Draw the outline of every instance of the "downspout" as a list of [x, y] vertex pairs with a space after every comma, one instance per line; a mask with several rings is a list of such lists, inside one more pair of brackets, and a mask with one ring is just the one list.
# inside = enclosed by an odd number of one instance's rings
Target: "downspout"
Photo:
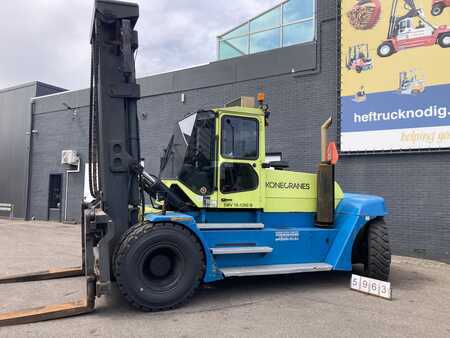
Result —
[[77, 168], [76, 170], [67, 170], [66, 173], [65, 191], [64, 210], [64, 219], [63, 223], [69, 223], [69, 221], [67, 218], [68, 202], [68, 198], [69, 180], [69, 174], [71, 174], [80, 173], [81, 163], [81, 159], [78, 159]]
[[27, 178], [25, 184], [26, 184], [25, 189], [25, 220], [28, 221], [31, 219], [30, 210], [30, 193], [31, 187], [32, 165], [32, 160], [33, 138], [34, 121], [35, 107], [36, 105], [34, 97], [33, 99], [32, 97], [30, 107], [30, 120], [29, 129], [26, 133], [28, 140], [28, 156], [27, 160], [26, 165]]

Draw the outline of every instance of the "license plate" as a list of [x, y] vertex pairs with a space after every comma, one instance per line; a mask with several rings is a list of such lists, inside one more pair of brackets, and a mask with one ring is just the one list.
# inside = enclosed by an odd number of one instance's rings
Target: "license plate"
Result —
[[392, 294], [391, 283], [360, 276], [358, 275], [352, 275], [350, 284], [350, 288], [353, 290], [375, 296], [390, 300], [392, 299]]

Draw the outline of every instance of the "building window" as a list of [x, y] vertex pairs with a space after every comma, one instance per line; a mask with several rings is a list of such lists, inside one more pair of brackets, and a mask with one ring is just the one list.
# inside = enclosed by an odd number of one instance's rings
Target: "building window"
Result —
[[281, 7], [277, 7], [273, 9], [250, 21], [250, 32], [252, 33], [259, 32], [281, 26]]
[[311, 20], [314, 18], [315, 10], [315, 0], [292, 0], [287, 2], [283, 6], [283, 24], [290, 24], [304, 20]]
[[279, 28], [266, 31], [253, 34], [250, 37], [250, 54], [261, 52], [268, 50], [274, 49], [280, 47], [280, 29]]
[[314, 21], [310, 21], [286, 26], [283, 27], [283, 46], [287, 47], [293, 45], [313, 41], [315, 36]]
[[222, 60], [265, 51], [288, 46], [314, 41], [316, 33], [315, 22], [316, 0], [288, 0], [241, 25], [225, 34], [218, 37], [218, 59]]
[[219, 52], [223, 59], [224, 59], [241, 56], [247, 54], [248, 50], [248, 45], [249, 43], [248, 38], [244, 37], [237, 37], [239, 38], [234, 38], [226, 40], [220, 41], [219, 44], [220, 51]]

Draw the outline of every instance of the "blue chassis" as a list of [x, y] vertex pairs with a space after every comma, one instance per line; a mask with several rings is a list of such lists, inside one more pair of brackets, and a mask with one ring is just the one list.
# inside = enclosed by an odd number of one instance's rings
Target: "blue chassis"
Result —
[[[224, 278], [220, 268], [232, 267], [285, 264], [318, 263], [326, 263], [332, 266], [333, 270], [352, 271], [352, 249], [356, 236], [365, 225], [376, 217], [384, 217], [387, 214], [383, 197], [353, 194], [346, 194], [336, 210], [336, 221], [334, 226], [325, 229], [314, 227], [314, 213], [267, 213], [259, 211], [213, 211], [203, 210], [190, 213], [179, 213], [169, 212], [165, 215], [146, 213], [145, 218], [150, 222], [175, 222], [191, 230], [202, 244], [206, 258], [206, 270], [203, 281], [206, 283], [216, 281]], [[244, 246], [251, 245], [272, 247], [273, 251], [268, 254], [245, 254], [213, 256], [210, 249], [215, 247]], [[264, 229], [246, 230], [199, 230], [196, 223], [264, 223]]]

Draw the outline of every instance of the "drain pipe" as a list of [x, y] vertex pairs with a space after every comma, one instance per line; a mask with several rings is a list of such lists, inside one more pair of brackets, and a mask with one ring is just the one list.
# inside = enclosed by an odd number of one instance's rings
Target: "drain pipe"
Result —
[[331, 127], [332, 123], [332, 117], [330, 117], [321, 127], [321, 161], [326, 163], [327, 159], [327, 155], [328, 139], [328, 129]]
[[64, 211], [64, 223], [68, 223], [69, 222], [67, 218], [68, 201], [68, 197], [69, 179], [69, 174], [73, 174], [80, 173], [81, 165], [81, 159], [78, 159], [77, 165], [77, 169], [73, 170], [67, 170], [66, 173], [65, 192]]

